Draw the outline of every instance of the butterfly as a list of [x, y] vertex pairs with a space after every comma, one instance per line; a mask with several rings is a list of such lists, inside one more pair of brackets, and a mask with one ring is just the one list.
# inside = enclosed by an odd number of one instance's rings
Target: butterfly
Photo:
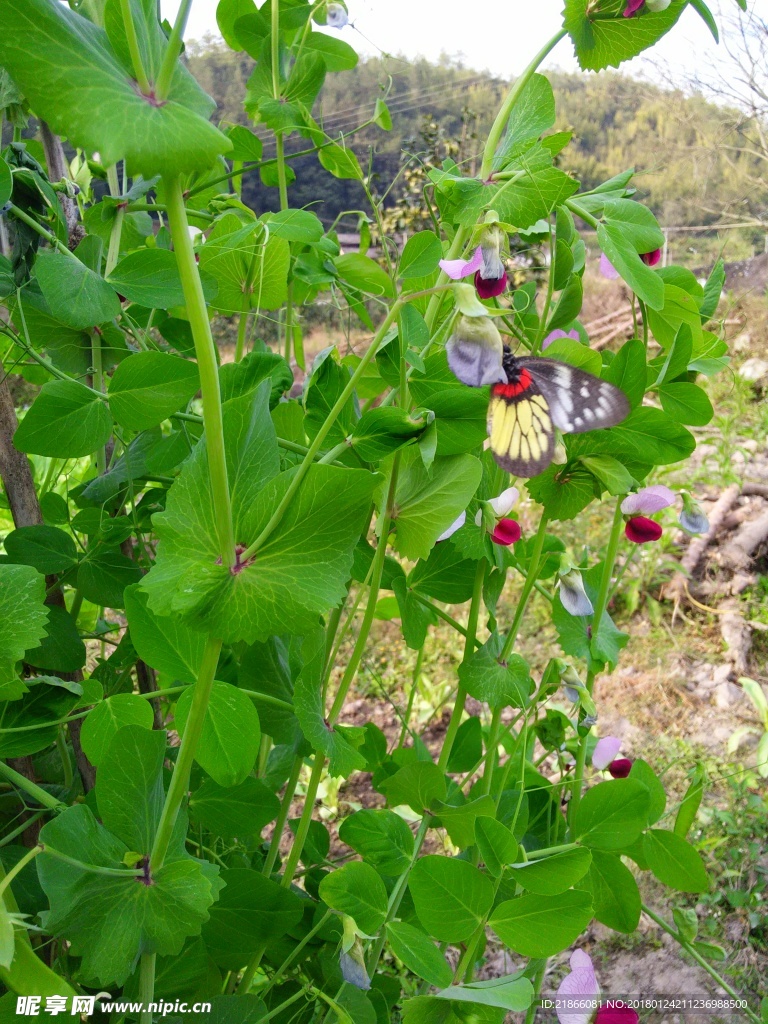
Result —
[[630, 405], [624, 393], [615, 386], [588, 373], [553, 359], [530, 357], [515, 357], [508, 347], [504, 346], [502, 365], [506, 381], [492, 384], [487, 419], [491, 450], [497, 463], [513, 475], [526, 478], [538, 475], [548, 467], [554, 455], [555, 427], [565, 433], [580, 433], [595, 429], [611, 427], [621, 422], [629, 415]]

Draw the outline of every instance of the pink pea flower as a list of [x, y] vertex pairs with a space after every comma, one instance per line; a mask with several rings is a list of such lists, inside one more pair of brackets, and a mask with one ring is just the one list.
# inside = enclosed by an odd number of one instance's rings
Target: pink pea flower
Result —
[[657, 512], [675, 503], [675, 495], [670, 489], [663, 485], [654, 485], [643, 488], [635, 493], [628, 495], [621, 504], [621, 511], [626, 515], [633, 515], [637, 513], [649, 514]]
[[645, 4], [645, 0], [628, 0], [623, 13], [624, 17], [632, 17], [642, 9]]
[[594, 749], [592, 756], [592, 766], [599, 770], [605, 770], [617, 756], [621, 748], [621, 739], [611, 736], [607, 736], [599, 739]]
[[485, 299], [495, 297], [501, 294], [506, 290], [508, 282], [506, 271], [500, 277], [496, 278], [492, 277], [487, 279], [482, 276], [482, 271], [478, 270], [475, 274], [474, 281], [478, 295], [481, 299]]
[[478, 245], [471, 259], [467, 261], [462, 259], [448, 260], [439, 260], [439, 266], [451, 280], [458, 280], [478, 272], [483, 265], [482, 247]]
[[[636, 1011], [627, 1007], [616, 1007], [598, 1006], [600, 991], [591, 959], [585, 951], [578, 949], [571, 955], [570, 962], [571, 971], [562, 981], [557, 992], [558, 1009], [557, 1014], [560, 1024], [638, 1024], [638, 1015]], [[570, 1009], [568, 1005], [569, 1001], [573, 1002], [574, 1008]]]
[[474, 281], [478, 295], [482, 298], [490, 298], [499, 295], [506, 289], [508, 281], [506, 269], [500, 254], [504, 236], [503, 232], [496, 224], [488, 224], [482, 231], [480, 242], [470, 260], [441, 260], [439, 264], [442, 270], [452, 279], [457, 280], [474, 274]]
[[618, 272], [613, 266], [606, 255], [603, 252], [601, 255], [599, 268], [602, 276], [610, 280], [617, 280], [620, 276]]
[[545, 350], [550, 344], [556, 340], [563, 338], [579, 341], [580, 337], [578, 331], [574, 329], [567, 332], [560, 329], [555, 329], [546, 336], [542, 343], [542, 350]]
[[491, 535], [491, 538], [494, 543], [502, 546], [511, 546], [520, 540], [521, 536], [521, 529], [519, 524], [516, 520], [509, 518], [502, 518], [497, 522], [496, 526]]
[[656, 265], [660, 262], [662, 256], [662, 252], [660, 248], [658, 248], [650, 252], [640, 254], [640, 258], [647, 266], [652, 267]]
[[662, 535], [663, 531], [661, 526], [654, 521], [643, 516], [634, 516], [627, 521], [625, 528], [625, 536], [632, 542], [638, 544], [653, 542], [657, 541]]

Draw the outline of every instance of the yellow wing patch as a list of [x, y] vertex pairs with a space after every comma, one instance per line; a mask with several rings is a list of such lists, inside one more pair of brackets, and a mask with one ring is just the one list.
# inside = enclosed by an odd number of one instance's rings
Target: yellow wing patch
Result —
[[543, 471], [551, 461], [554, 449], [554, 432], [547, 402], [541, 394], [528, 394], [512, 400], [491, 394], [488, 415], [488, 429], [491, 448], [497, 462], [510, 473], [522, 477], [531, 477]]

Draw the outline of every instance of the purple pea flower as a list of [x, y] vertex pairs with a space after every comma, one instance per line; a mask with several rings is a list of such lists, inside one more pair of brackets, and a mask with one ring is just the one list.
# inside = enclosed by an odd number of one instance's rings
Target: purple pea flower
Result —
[[662, 255], [662, 250], [658, 248], [650, 252], [640, 254], [640, 258], [647, 266], [652, 267], [656, 265], [660, 262]]
[[605, 770], [617, 756], [621, 748], [621, 739], [611, 736], [607, 736], [599, 739], [594, 749], [592, 756], [592, 766], [599, 770]]
[[660, 539], [663, 532], [662, 527], [654, 521], [643, 516], [633, 516], [627, 522], [625, 528], [625, 536], [633, 543], [640, 544], [654, 542]]
[[675, 495], [670, 489], [663, 485], [653, 485], [642, 489], [635, 493], [628, 495], [621, 504], [621, 510], [625, 515], [644, 514], [649, 514], [657, 512], [675, 503]]
[[327, 5], [326, 14], [326, 24], [330, 27], [340, 29], [348, 24], [348, 13], [342, 4], [337, 2], [332, 2]]
[[570, 615], [578, 617], [587, 616], [594, 613], [594, 607], [585, 590], [582, 575], [577, 568], [567, 568], [564, 572], [561, 567], [560, 574], [560, 598], [564, 608]]
[[574, 329], [567, 332], [560, 329], [555, 329], [546, 336], [542, 343], [542, 350], [545, 350], [550, 344], [556, 340], [563, 338], [579, 341], [580, 337], [578, 331]]
[[[571, 971], [562, 981], [557, 992], [557, 1000], [559, 1007], [556, 1011], [560, 1024], [638, 1024], [638, 1015], [636, 1011], [628, 1007], [619, 1006], [610, 1008], [606, 1005], [600, 1005], [600, 990], [591, 959], [585, 951], [578, 949], [571, 955], [570, 962]], [[574, 1008], [570, 1009], [567, 1004], [573, 1000]]]
[[501, 246], [504, 238], [502, 230], [495, 224], [488, 224], [482, 232], [479, 244], [470, 260], [441, 260], [439, 266], [451, 279], [458, 280], [473, 274], [478, 295], [482, 298], [490, 298], [501, 294], [506, 288], [508, 283], [506, 269], [500, 255]]
[[599, 268], [602, 276], [610, 280], [615, 280], [620, 277], [619, 273], [613, 266], [606, 255], [603, 252], [601, 255]]

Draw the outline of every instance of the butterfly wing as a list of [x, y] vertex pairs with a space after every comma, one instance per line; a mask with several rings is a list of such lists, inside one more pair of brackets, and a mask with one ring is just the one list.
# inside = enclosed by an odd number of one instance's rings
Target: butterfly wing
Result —
[[613, 426], [623, 421], [631, 411], [629, 403], [624, 393], [615, 386], [588, 373], [553, 359], [539, 358], [525, 358], [519, 362], [529, 373], [541, 394], [546, 398], [554, 425], [565, 433], [579, 433]]
[[554, 429], [546, 398], [540, 391], [531, 375], [522, 371], [516, 384], [495, 384], [491, 388], [488, 416], [488, 430], [492, 452], [497, 463], [504, 469], [515, 476], [528, 478], [543, 472], [551, 462], [554, 452]]

